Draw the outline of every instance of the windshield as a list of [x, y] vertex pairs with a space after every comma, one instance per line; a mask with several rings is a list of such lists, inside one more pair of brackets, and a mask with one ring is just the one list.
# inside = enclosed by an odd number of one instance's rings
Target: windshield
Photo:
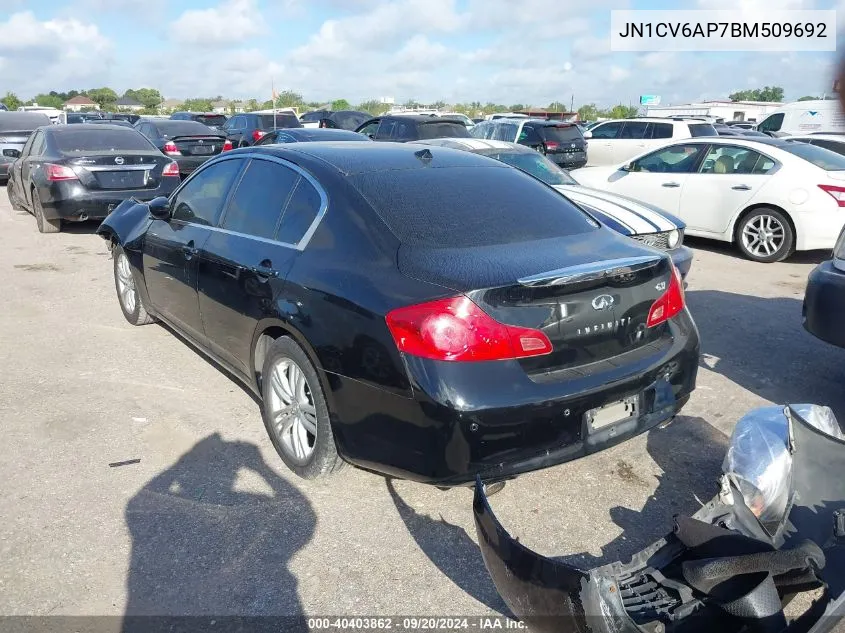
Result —
[[145, 151], [154, 148], [136, 129], [122, 129], [81, 130], [67, 129], [53, 135], [56, 146], [60, 152], [73, 152], [92, 151], [137, 150]]
[[470, 135], [465, 125], [461, 123], [443, 122], [433, 121], [435, 122], [424, 122], [419, 125], [419, 131], [420, 139], [448, 138], [455, 137], [469, 137]]
[[541, 136], [544, 140], [562, 142], [583, 141], [583, 136], [579, 128], [575, 125], [557, 125], [553, 126], [543, 126], [537, 128]]
[[830, 150], [803, 142], [797, 141], [790, 141], [778, 146], [778, 147], [783, 150], [810, 162], [815, 165], [827, 171], [845, 171], [845, 157]]
[[712, 124], [706, 123], [699, 124], [689, 124], [689, 129], [691, 137], [712, 136], [717, 136], [718, 134], [717, 130]]
[[193, 120], [197, 122], [209, 126], [221, 126], [226, 123], [227, 119], [224, 115], [196, 115]]
[[549, 185], [578, 185], [576, 181], [564, 171], [541, 154], [534, 152], [521, 152], [517, 153], [491, 153], [485, 155], [517, 168]]

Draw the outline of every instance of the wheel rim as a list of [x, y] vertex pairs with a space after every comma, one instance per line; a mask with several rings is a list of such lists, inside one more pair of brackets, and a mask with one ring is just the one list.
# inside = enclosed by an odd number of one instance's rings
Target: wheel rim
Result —
[[276, 362], [270, 370], [269, 381], [270, 388], [268, 409], [276, 436], [285, 454], [297, 464], [305, 464], [313, 453], [316, 444], [317, 428], [316, 410], [311, 388], [301, 368], [292, 359], [284, 358]]
[[785, 241], [786, 233], [784, 225], [776, 217], [769, 215], [758, 215], [744, 225], [742, 232], [742, 242], [745, 249], [750, 253], [758, 257], [765, 257], [773, 255], [780, 250]]
[[136, 306], [136, 294], [134, 278], [132, 276], [128, 259], [125, 254], [121, 253], [118, 257], [117, 264], [117, 278], [119, 298], [126, 312], [130, 314], [134, 313]]

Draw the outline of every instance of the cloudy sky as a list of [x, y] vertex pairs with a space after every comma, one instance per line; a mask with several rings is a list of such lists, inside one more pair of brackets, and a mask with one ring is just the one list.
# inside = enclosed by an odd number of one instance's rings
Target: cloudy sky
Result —
[[840, 25], [845, 17], [845, 0], [453, 0], [63, 0], [1, 0], [0, 5], [0, 93], [10, 90], [26, 99], [39, 92], [109, 86], [120, 92], [131, 87], [156, 87], [168, 98], [223, 95], [232, 98], [270, 98], [272, 77], [278, 90], [291, 89], [316, 102], [341, 97], [354, 102], [391, 95], [398, 101], [487, 101], [544, 105], [554, 101], [608, 104], [636, 102], [640, 94], [659, 94], [665, 103], [724, 97], [735, 90], [772, 84], [784, 87], [787, 99], [830, 91], [834, 53], [622, 53], [609, 50], [610, 9], [703, 8], [839, 8]]

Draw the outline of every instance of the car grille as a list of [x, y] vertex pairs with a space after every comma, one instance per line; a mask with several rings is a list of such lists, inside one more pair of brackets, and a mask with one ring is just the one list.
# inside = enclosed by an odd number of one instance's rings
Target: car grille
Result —
[[668, 250], [668, 243], [670, 230], [665, 232], [631, 235], [632, 238], [653, 247], [665, 250]]

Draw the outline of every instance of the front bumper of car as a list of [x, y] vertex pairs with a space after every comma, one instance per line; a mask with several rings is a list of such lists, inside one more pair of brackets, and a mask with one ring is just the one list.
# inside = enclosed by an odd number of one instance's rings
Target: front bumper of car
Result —
[[[473, 509], [479, 545], [486, 566], [500, 595], [513, 613], [533, 631], [541, 633], [653, 633], [660, 630], [687, 633], [703, 631], [738, 632], [801, 632], [820, 633], [832, 630], [845, 612], [845, 443], [811, 425], [790, 408], [783, 412], [788, 421], [793, 463], [791, 501], [777, 529], [763, 528], [728, 475], [722, 476], [721, 492], [692, 517], [676, 517], [673, 532], [633, 556], [629, 563], [618, 562], [585, 570], [542, 556], [513, 538], [495, 517], [479, 477], [476, 482]], [[782, 607], [800, 592], [822, 589], [821, 597], [801, 616], [787, 623]]]

